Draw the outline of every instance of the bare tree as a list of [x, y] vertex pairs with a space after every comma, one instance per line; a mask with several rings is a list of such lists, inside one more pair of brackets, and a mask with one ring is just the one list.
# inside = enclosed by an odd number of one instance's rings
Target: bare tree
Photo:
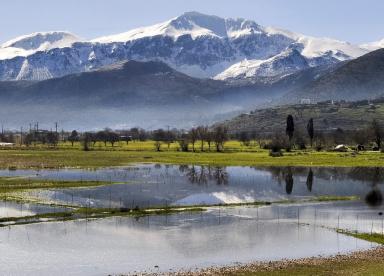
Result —
[[79, 141], [79, 137], [80, 139], [78, 132], [75, 130], [74, 129], [71, 133], [71, 134], [68, 138], [68, 139], [71, 143], [73, 148], [74, 145], [74, 141], [75, 142]]
[[240, 133], [239, 136], [239, 140], [243, 145], [248, 147], [250, 144], [250, 138], [247, 132], [244, 131]]
[[90, 151], [89, 146], [90, 141], [91, 143], [92, 137], [95, 136], [90, 133], [85, 133], [83, 136], [82, 143], [82, 147], [84, 151], [89, 151], [89, 149]]
[[175, 137], [175, 136], [174, 132], [173, 132], [168, 129], [166, 133], [165, 141], [167, 144], [168, 150], [170, 149], [170, 145], [173, 141], [174, 143]]
[[195, 144], [199, 136], [198, 130], [196, 128], [192, 128], [190, 131], [189, 135], [190, 139], [190, 141], [192, 144], [192, 150], [195, 151]]
[[220, 152], [224, 150], [224, 144], [228, 139], [228, 132], [226, 127], [222, 126], [219, 126], [215, 128], [213, 137], [215, 145], [216, 145], [216, 151], [219, 152]]
[[201, 150], [203, 153], [204, 149], [204, 142], [206, 139], [206, 138], [208, 131], [208, 127], [204, 126], [199, 126], [197, 129], [198, 138], [201, 142]]
[[108, 138], [108, 133], [105, 129], [104, 131], [100, 131], [96, 133], [96, 140], [99, 141], [104, 142], [104, 145], [107, 146]]
[[58, 143], [59, 137], [58, 138], [58, 133], [50, 131], [46, 135], [46, 140], [48, 144], [53, 146], [56, 147]]
[[362, 130], [357, 130], [353, 132], [352, 137], [353, 141], [356, 142], [358, 147], [362, 147], [366, 144], [369, 139], [369, 131], [368, 133], [366, 129], [360, 129]]
[[156, 151], [160, 151], [161, 149], [161, 142], [165, 141], [166, 137], [166, 134], [164, 130], [162, 129], [158, 129], [153, 132], [153, 139], [155, 142], [154, 144]]
[[119, 137], [119, 135], [117, 133], [113, 132], [107, 132], [107, 138], [108, 142], [110, 142], [112, 146], [113, 148], [114, 146], [114, 144], [120, 140]]
[[371, 127], [373, 138], [376, 144], [378, 149], [382, 148], [381, 147], [382, 139], [383, 135], [383, 131], [380, 125], [376, 119], [375, 118], [372, 122]]
[[208, 129], [206, 134], [205, 139], [208, 145], [208, 151], [211, 151], [211, 145], [213, 140], [213, 136], [214, 136], [213, 132]]
[[184, 133], [179, 137], [178, 142], [180, 146], [180, 150], [184, 152], [188, 152], [189, 150], [189, 138], [187, 134]]

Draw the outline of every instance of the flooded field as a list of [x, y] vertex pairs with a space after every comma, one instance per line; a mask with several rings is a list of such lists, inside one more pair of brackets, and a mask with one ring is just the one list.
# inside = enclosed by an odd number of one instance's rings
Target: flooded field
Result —
[[177, 165], [160, 165], [150, 164], [129, 167], [92, 170], [53, 170], [31, 171], [27, 170], [15, 171], [0, 171], [0, 175], [7, 176], [20, 176], [47, 179], [61, 180], [104, 181], [117, 184], [90, 188], [68, 189], [55, 189], [40, 191], [34, 191], [31, 195], [38, 198], [52, 200], [65, 204], [74, 204], [93, 207], [122, 207], [133, 208], [137, 206], [141, 208], [152, 206], [181, 205], [204, 205], [268, 201], [298, 200], [324, 196], [356, 196], [363, 199], [367, 198], [369, 204], [380, 204], [382, 197], [380, 189], [384, 172], [382, 168], [289, 168], [217, 167], [213, 167]]
[[[160, 272], [261, 261], [331, 255], [375, 247], [377, 244], [368, 242], [340, 233], [336, 230], [356, 231], [366, 233], [384, 233], [382, 198], [383, 169], [375, 168], [288, 168], [214, 167], [141, 164], [136, 166], [90, 170], [0, 170], [0, 176], [50, 180], [103, 181], [104, 186], [90, 187], [34, 189], [19, 193], [33, 199], [53, 203], [49, 205], [10, 201], [0, 201], [0, 219], [21, 217], [65, 211], [65, 205], [93, 208], [144, 208], [158, 206], [186, 206], [204, 205], [211, 206], [199, 211], [185, 211], [179, 214], [134, 216], [112, 216], [101, 219], [80, 219], [50, 222], [39, 220], [35, 223], [0, 227], [0, 250], [7, 253], [0, 258], [0, 275], [49, 275], [62, 273], [74, 275], [96, 275], [134, 273], [135, 271]], [[257, 206], [217, 206], [249, 202], [263, 202], [268, 204]], [[330, 197], [354, 197], [348, 200], [334, 202], [325, 198]]]
[[27, 203], [11, 201], [7, 201], [3, 200], [4, 201], [0, 201], [0, 218], [19, 217], [31, 216], [39, 214], [50, 213], [61, 212], [67, 210], [64, 207], [50, 206], [39, 204]]
[[[191, 269], [217, 265], [224, 265], [261, 260], [277, 260], [285, 258], [297, 258], [320, 255], [325, 256], [371, 248], [374, 244], [353, 238], [336, 232], [322, 225], [337, 227], [337, 218], [338, 210], [362, 217], [358, 225], [361, 230], [370, 231], [372, 217], [376, 212], [359, 205], [331, 204], [306, 204], [301, 210], [299, 219], [297, 215], [298, 206], [277, 205], [258, 208], [239, 207], [233, 208], [215, 208], [203, 213], [185, 213], [177, 215], [144, 217], [139, 219], [118, 217], [99, 220], [33, 224], [0, 229], [0, 252], [7, 252], [0, 260], [0, 274], [18, 274], [43, 275], [61, 274], [64, 270], [67, 275], [98, 275], [128, 273], [136, 271], [167, 271], [181, 269]], [[352, 216], [340, 223], [354, 227], [355, 221]], [[318, 214], [317, 224], [306, 224], [314, 218], [315, 209]], [[380, 230], [380, 220], [375, 220], [375, 230]]]

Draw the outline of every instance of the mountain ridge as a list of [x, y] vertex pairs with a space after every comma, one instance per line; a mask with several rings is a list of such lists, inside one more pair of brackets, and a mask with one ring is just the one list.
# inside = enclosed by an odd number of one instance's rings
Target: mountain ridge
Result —
[[[295, 49], [305, 58], [310, 67], [335, 63], [357, 57], [370, 51], [359, 46], [332, 39], [310, 37], [276, 28], [259, 26], [255, 21], [243, 19], [222, 18], [203, 14], [196, 12], [187, 12], [182, 15], [161, 23], [131, 30], [125, 33], [98, 38], [88, 41], [84, 41], [73, 36], [64, 47], [48, 48], [31, 52], [19, 48], [5, 47], [0, 47], [0, 80], [41, 80], [89, 71], [111, 64], [127, 60], [147, 61], [152, 60], [162, 61], [179, 71], [194, 77], [211, 78], [225, 71], [231, 66], [246, 60], [250, 61], [261, 60], [265, 61], [279, 55], [288, 49]], [[285, 69], [281, 67], [276, 69], [277, 74]], [[15, 50], [23, 54], [15, 55]], [[5, 58], [9, 53], [13, 53], [9, 58]], [[5, 43], [6, 47], [13, 43]]]
[[347, 99], [351, 101], [380, 98], [384, 96], [384, 49], [380, 49], [347, 62], [335, 70], [327, 73], [298, 90], [292, 91], [287, 94], [287, 98], [291, 100], [291, 103], [296, 102], [304, 98], [309, 99], [313, 102], [328, 100], [343, 100]]

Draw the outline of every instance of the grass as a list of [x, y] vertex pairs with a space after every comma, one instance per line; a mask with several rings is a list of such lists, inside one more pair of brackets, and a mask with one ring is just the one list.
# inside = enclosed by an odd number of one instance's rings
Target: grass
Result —
[[363, 233], [347, 231], [339, 229], [338, 228], [337, 232], [350, 236], [360, 239], [365, 240], [371, 242], [377, 243], [383, 245], [384, 245], [384, 236], [383, 234], [375, 233]]
[[[252, 276], [277, 275], [281, 276], [300, 275], [356, 275], [383, 275], [384, 267], [384, 248], [380, 247], [375, 249], [351, 254], [326, 258], [319, 257], [288, 261], [280, 261], [242, 266], [231, 268], [226, 268], [202, 271], [199, 275], [231, 275]], [[350, 232], [343, 230], [336, 230], [340, 233], [352, 236], [356, 238], [384, 245], [384, 235], [376, 233], [362, 233]]]
[[142, 209], [136, 208], [132, 209], [128, 208], [88, 208], [84, 207], [80, 208], [74, 208], [71, 210], [64, 212], [53, 212], [21, 217], [8, 217], [0, 218], [0, 227], [5, 227], [11, 225], [17, 225], [38, 223], [42, 221], [49, 222], [85, 219], [95, 219], [112, 217], [119, 216], [126, 216], [139, 217], [157, 215], [170, 215], [185, 212], [202, 212], [207, 210], [205, 208], [192, 206], [190, 207], [168, 207]]
[[277, 275], [282, 276], [301, 275], [305, 276], [310, 275], [341, 275], [345, 276], [362, 275], [378, 276], [383, 275], [384, 267], [384, 260], [376, 258], [370, 259], [371, 258], [352, 259], [344, 258], [342, 259], [337, 259], [333, 260], [329, 259], [321, 260], [314, 264], [293, 264], [287, 267], [261, 271], [241, 271], [241, 270], [229, 273], [223, 273], [220, 275], [229, 275], [252, 276], [272, 276]]
[[[299, 202], [300, 201], [285, 200], [287, 201], [269, 202], [259, 202], [259, 201], [244, 203], [220, 204], [209, 205], [177, 206], [154, 206], [143, 209], [139, 209], [138, 207], [132, 208], [120, 207], [122, 208], [103, 208], [81, 207], [70, 205], [51, 203], [50, 206], [54, 206], [68, 208], [68, 211], [52, 212], [30, 216], [18, 217], [12, 217], [0, 218], [0, 227], [8, 226], [10, 224], [15, 225], [37, 223], [44, 219], [51, 221], [62, 221], [89, 218], [104, 218], [114, 216], [131, 216], [138, 217], [152, 215], [169, 215], [184, 212], [204, 212], [209, 208], [220, 207], [227, 208], [245, 206], [259, 207], [274, 204], [290, 204]], [[337, 200], [354, 200], [356, 197], [337, 197], [333, 198], [329, 197], [326, 201]], [[28, 198], [24, 198], [20, 194], [18, 200], [21, 202], [25, 201], [28, 202]], [[316, 202], [319, 198], [314, 198], [303, 202]], [[44, 204], [36, 201], [37, 204]]]
[[337, 196], [327, 195], [325, 196], [318, 196], [314, 198], [309, 200], [309, 201], [320, 202], [339, 201], [350, 201], [357, 200], [360, 198], [356, 196]]
[[45, 179], [40, 179], [25, 177], [0, 177], [0, 194], [4, 194], [9, 193], [26, 190], [35, 189], [71, 188], [86, 187], [94, 187], [107, 185], [115, 183], [99, 181], [82, 181], [78, 180], [72, 181], [51, 180]]
[[0, 168], [10, 169], [29, 168], [39, 169], [46, 168], [93, 168], [115, 166], [122, 166], [137, 163], [191, 164], [200, 165], [223, 166], [306, 166], [351, 167], [361, 166], [370, 167], [384, 167], [384, 154], [377, 152], [363, 152], [358, 154], [352, 153], [323, 152], [309, 151], [294, 151], [290, 153], [286, 153], [283, 157], [270, 157], [268, 150], [248, 151], [230, 151], [222, 153], [212, 152], [188, 152], [168, 151], [156, 152], [153, 150], [137, 150], [133, 151], [116, 148], [113, 150], [94, 150], [86, 152], [76, 149], [59, 148], [57, 149], [41, 148], [37, 149], [14, 149], [0, 150]]

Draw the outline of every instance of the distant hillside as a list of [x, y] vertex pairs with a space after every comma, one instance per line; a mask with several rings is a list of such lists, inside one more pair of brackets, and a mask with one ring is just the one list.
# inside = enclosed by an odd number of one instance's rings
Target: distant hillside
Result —
[[244, 84], [231, 84], [218, 80], [194, 78], [179, 72], [173, 69], [164, 63], [152, 61], [146, 62], [128, 61], [101, 68], [97, 70], [36, 82], [19, 81], [15, 82], [0, 82], [0, 115], [3, 123], [9, 126], [18, 127], [37, 121], [46, 124], [58, 121], [63, 127], [78, 128], [129, 127], [138, 126], [146, 128], [156, 128], [169, 126], [182, 128], [186, 128], [199, 124], [208, 124], [216, 120], [220, 120], [234, 116], [243, 110], [248, 110], [279, 97], [285, 90], [268, 83]]
[[206, 101], [208, 97], [213, 96], [225, 87], [220, 81], [196, 79], [176, 71], [165, 64], [160, 62], [146, 62], [128, 61], [99, 69], [94, 71], [66, 76], [61, 78], [51, 79], [33, 84], [18, 90], [10, 95], [8, 100], [18, 102], [22, 101], [27, 98], [30, 101], [36, 101], [41, 103], [54, 104], [58, 102], [63, 103], [69, 103], [73, 106], [101, 105], [104, 107], [118, 107], [136, 104], [143, 105], [158, 104], [171, 104], [175, 102], [185, 101], [191, 103], [199, 100]]
[[280, 105], [299, 103], [301, 99], [310, 99], [312, 103], [325, 100], [357, 100], [378, 98], [384, 95], [384, 50], [378, 50], [355, 60], [309, 68], [283, 77], [277, 76], [234, 78], [223, 81], [219, 80], [195, 78], [179, 72], [162, 62], [156, 61], [141, 62], [135, 61], [122, 62], [100, 68], [100, 69], [37, 82], [31, 81], [0, 82], [0, 116], [2, 123], [12, 127], [17, 127], [38, 121], [43, 124], [51, 124], [56, 121], [65, 128], [99, 128], [110, 127], [115, 128], [139, 126], [146, 128], [172, 127], [187, 128], [201, 124], [210, 124], [234, 117], [241, 113], [258, 108], [264, 109]]
[[[58, 121], [63, 126], [71, 127], [100, 128], [108, 126], [115, 127], [127, 125], [132, 126], [152, 127], [170, 125], [178, 126], [184, 121], [192, 122], [206, 119], [212, 115], [212, 108], [215, 102], [215, 98], [220, 97], [226, 88], [225, 84], [220, 81], [197, 79], [178, 72], [161, 62], [144, 62], [128, 61], [88, 72], [70, 75], [60, 78], [51, 79], [39, 82], [0, 82], [0, 115], [4, 124], [15, 126], [26, 125], [32, 121], [39, 121], [46, 124]], [[234, 110], [228, 106], [223, 105], [223, 110]]]
[[250, 113], [243, 114], [225, 122], [219, 123], [228, 127], [231, 133], [242, 132], [253, 132], [269, 134], [278, 133], [285, 133], [286, 119], [289, 114], [293, 115], [295, 121], [296, 129], [305, 133], [305, 128], [307, 123], [310, 118], [314, 118], [314, 125], [316, 130], [328, 131], [340, 128], [344, 130], [351, 130], [364, 128], [374, 120], [384, 121], [384, 100], [378, 100], [371, 103], [367, 101], [344, 103], [337, 103], [333, 104], [329, 102], [325, 102], [311, 105], [294, 105], [256, 110]]
[[327, 73], [314, 81], [306, 85], [301, 88], [290, 91], [279, 103], [285, 103], [289, 102], [293, 103], [297, 103], [300, 99], [307, 98], [313, 101], [336, 100], [344, 100], [353, 101], [365, 99], [372, 99], [384, 96], [384, 49], [380, 49], [353, 60], [347, 62], [335, 70]]

